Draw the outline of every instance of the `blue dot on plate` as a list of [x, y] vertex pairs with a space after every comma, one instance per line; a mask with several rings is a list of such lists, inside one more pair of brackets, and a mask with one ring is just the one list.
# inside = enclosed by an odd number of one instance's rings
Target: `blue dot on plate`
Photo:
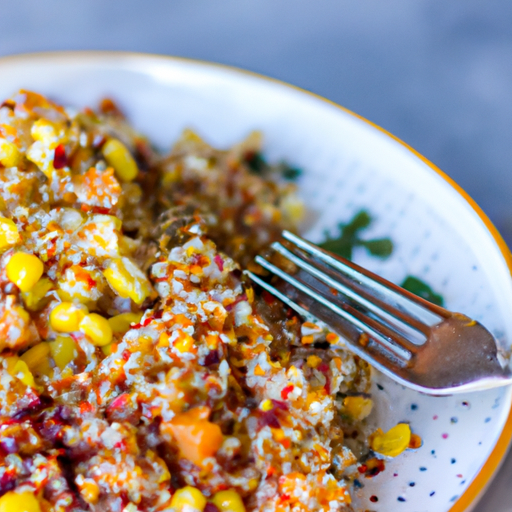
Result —
[[435, 495], [435, 491], [433, 491], [428, 495], [431, 497]]
[[422, 472], [427, 470], [427, 468], [425, 467], [420, 467], [419, 470], [422, 471]]
[[400, 496], [396, 499], [400, 502], [404, 502], [407, 500], [403, 497]]
[[380, 390], [384, 390], [384, 387], [380, 384], [377, 383], [377, 388]]
[[488, 417], [485, 419], [485, 423], [487, 423], [491, 421], [491, 419], [492, 418]]
[[410, 482], [409, 485], [410, 487], [414, 487], [415, 486], [415, 482]]
[[456, 417], [452, 417], [450, 420], [452, 424], [456, 424], [458, 422], [458, 418]]
[[455, 464], [456, 463], [456, 459], [454, 458], [451, 459], [451, 464]]
[[418, 409], [418, 405], [416, 404], [411, 404], [411, 410], [416, 410]]

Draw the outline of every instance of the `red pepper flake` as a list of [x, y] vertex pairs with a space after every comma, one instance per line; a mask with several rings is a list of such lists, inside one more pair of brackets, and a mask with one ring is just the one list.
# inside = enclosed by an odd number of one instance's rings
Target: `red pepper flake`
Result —
[[206, 506], [205, 504], [204, 512], [219, 512], [219, 511], [218, 507], [214, 504], [210, 502], [207, 502]]
[[127, 450], [127, 444], [125, 440], [123, 439], [115, 444], [114, 447], [116, 449], [122, 452], [126, 452]]
[[110, 214], [111, 210], [111, 208], [109, 208], [98, 206], [93, 206], [89, 209], [93, 212], [91, 213], [106, 215]]
[[63, 144], [59, 144], [55, 149], [54, 151], [54, 155], [53, 166], [55, 169], [60, 169], [65, 167], [69, 164], [68, 163], [67, 157], [65, 152], [65, 148]]
[[111, 412], [117, 409], [122, 409], [127, 407], [129, 402], [130, 395], [127, 393], [123, 393], [114, 399], [107, 408], [107, 415]]
[[94, 406], [90, 403], [86, 401], [85, 401], [80, 404], [80, 413], [83, 414], [84, 414], [95, 411], [94, 410]]
[[146, 327], [154, 318], [154, 316], [151, 316], [147, 318], [142, 322], [138, 324], [133, 325], [131, 328], [132, 329], [137, 329], [142, 327]]
[[222, 258], [218, 253], [214, 258], [214, 261], [221, 272], [223, 271], [224, 267], [224, 262]]
[[290, 500], [290, 495], [286, 494], [282, 494], [279, 498], [280, 501], [284, 502]]
[[281, 392], [281, 397], [283, 400], [287, 400], [289, 395], [294, 389], [294, 385], [287, 385]]

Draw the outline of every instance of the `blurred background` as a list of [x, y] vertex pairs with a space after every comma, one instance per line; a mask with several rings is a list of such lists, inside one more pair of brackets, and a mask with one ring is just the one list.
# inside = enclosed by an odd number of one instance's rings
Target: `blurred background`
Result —
[[[509, 0], [267, 0], [90, 0], [84, 2], [57, 0], [24, 0], [20, 2], [0, 0], [0, 55], [50, 50], [89, 49], [127, 50], [175, 55], [213, 61], [245, 68], [286, 81], [326, 97], [377, 123], [415, 148], [457, 181], [480, 205], [499, 229], [507, 242], [512, 245], [512, 4]], [[510, 456], [475, 512], [510, 512], [512, 505], [512, 460]]]

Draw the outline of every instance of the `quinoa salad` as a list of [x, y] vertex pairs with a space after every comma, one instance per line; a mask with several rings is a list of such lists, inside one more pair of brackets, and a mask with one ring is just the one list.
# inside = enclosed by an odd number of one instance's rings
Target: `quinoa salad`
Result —
[[252, 259], [285, 229], [296, 231], [305, 209], [279, 164], [258, 172], [262, 137], [256, 132], [229, 150], [214, 149], [191, 130], [185, 130], [168, 154], [162, 154], [131, 127], [113, 100], [103, 100], [97, 110], [65, 108], [34, 92], [20, 91], [0, 106], [0, 512], [252, 512], [321, 512], [350, 511], [352, 489], [383, 469], [385, 460], [420, 444], [406, 424], [365, 436], [365, 419], [372, 410], [369, 366], [353, 354], [329, 347], [339, 339], [335, 333], [301, 319], [271, 295], [253, 287], [241, 271], [246, 268], [259, 272]]

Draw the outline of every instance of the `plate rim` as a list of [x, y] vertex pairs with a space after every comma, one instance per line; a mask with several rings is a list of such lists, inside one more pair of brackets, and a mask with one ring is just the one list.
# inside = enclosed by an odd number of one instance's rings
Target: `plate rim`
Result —
[[[239, 67], [206, 60], [155, 53], [117, 50], [59, 50], [57, 51], [25, 52], [0, 56], [0, 67], [4, 64], [20, 61], [38, 59], [55, 59], [72, 57], [77, 59], [104, 58], [120, 57], [125, 59], [142, 60], [152, 59], [167, 63], [178, 62], [191, 64], [208, 69], [209, 68], [247, 76], [299, 92], [337, 109], [355, 118], [392, 139], [424, 163], [432, 171], [440, 177], [464, 199], [477, 215], [488, 230], [501, 253], [512, 276], [512, 254], [510, 250], [497, 229], [473, 198], [454, 180], [424, 156], [408, 144], [384, 128], [341, 105], [308, 90], [281, 80]], [[477, 503], [496, 474], [511, 446], [512, 440], [512, 401], [511, 399], [507, 418], [499, 436], [490, 454], [472, 481], [463, 493], [447, 512], [469, 512]]]

